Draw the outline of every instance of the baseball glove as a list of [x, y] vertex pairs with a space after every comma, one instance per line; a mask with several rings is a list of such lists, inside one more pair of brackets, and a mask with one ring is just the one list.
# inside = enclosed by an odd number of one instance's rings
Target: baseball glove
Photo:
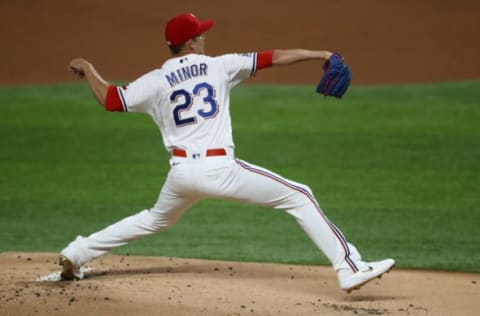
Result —
[[330, 59], [325, 62], [323, 66], [324, 73], [318, 85], [316, 90], [317, 92], [326, 96], [332, 96], [340, 98], [344, 95], [348, 88], [351, 80], [351, 72], [347, 64], [345, 64], [344, 59], [339, 53], [335, 53], [331, 55]]

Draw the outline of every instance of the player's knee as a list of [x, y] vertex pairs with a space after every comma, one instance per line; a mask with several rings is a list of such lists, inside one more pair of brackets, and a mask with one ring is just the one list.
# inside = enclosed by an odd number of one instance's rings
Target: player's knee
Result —
[[306, 192], [306, 194], [313, 197], [313, 192], [309, 186], [305, 185], [301, 185], [302, 190], [305, 192]]
[[316, 203], [312, 191], [309, 186], [305, 185], [299, 185], [297, 188], [295, 196], [295, 202], [296, 200], [298, 206], [303, 206], [307, 204]]
[[177, 222], [179, 218], [178, 218], [171, 213], [163, 211], [159, 209], [154, 207], [155, 208], [150, 209], [149, 212], [152, 218], [152, 225], [156, 228], [154, 229], [159, 230], [167, 228], [174, 225]]

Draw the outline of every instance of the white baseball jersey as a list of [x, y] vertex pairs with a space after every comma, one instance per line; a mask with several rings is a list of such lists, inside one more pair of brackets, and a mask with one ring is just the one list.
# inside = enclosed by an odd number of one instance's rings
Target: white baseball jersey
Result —
[[191, 54], [177, 58], [170, 59], [159, 69], [146, 74], [124, 88], [117, 87], [124, 111], [135, 112], [144, 112], [151, 116], [160, 129], [162, 134], [165, 147], [170, 151], [173, 147], [195, 151], [202, 151], [207, 148], [219, 148], [234, 147], [229, 106], [230, 102], [230, 90], [241, 81], [254, 75], [256, 71], [256, 53], [248, 54], [230, 54], [217, 57], [210, 57], [205, 55]]

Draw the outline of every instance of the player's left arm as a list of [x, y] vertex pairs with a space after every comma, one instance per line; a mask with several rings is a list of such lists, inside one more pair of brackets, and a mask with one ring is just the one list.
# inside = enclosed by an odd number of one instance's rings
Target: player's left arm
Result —
[[[76, 58], [71, 61], [69, 66], [71, 71], [80, 78], [85, 78], [88, 82], [92, 92], [98, 103], [104, 107], [106, 111], [121, 112], [128, 112], [125, 93], [125, 92], [120, 91], [126, 87], [118, 87], [102, 78], [93, 65], [87, 61], [81, 58]], [[138, 91], [138, 89], [130, 89], [133, 93], [129, 94], [130, 110], [148, 112], [148, 109], [143, 105], [148, 104], [149, 93], [145, 93], [145, 91]], [[141, 90], [144, 85], [139, 84]]]
[[98, 103], [105, 107], [106, 102], [106, 98], [108, 89], [111, 84], [103, 79], [99, 73], [96, 70], [92, 64], [85, 60], [81, 58], [76, 58], [71, 61], [69, 65], [71, 71], [80, 78], [86, 78], [93, 93]]

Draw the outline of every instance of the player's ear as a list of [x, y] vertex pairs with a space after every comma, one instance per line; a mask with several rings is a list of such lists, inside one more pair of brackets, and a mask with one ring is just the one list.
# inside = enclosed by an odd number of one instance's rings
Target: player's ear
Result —
[[194, 39], [190, 39], [185, 43], [185, 47], [186, 47], [188, 51], [194, 51], [195, 49], [195, 43]]

